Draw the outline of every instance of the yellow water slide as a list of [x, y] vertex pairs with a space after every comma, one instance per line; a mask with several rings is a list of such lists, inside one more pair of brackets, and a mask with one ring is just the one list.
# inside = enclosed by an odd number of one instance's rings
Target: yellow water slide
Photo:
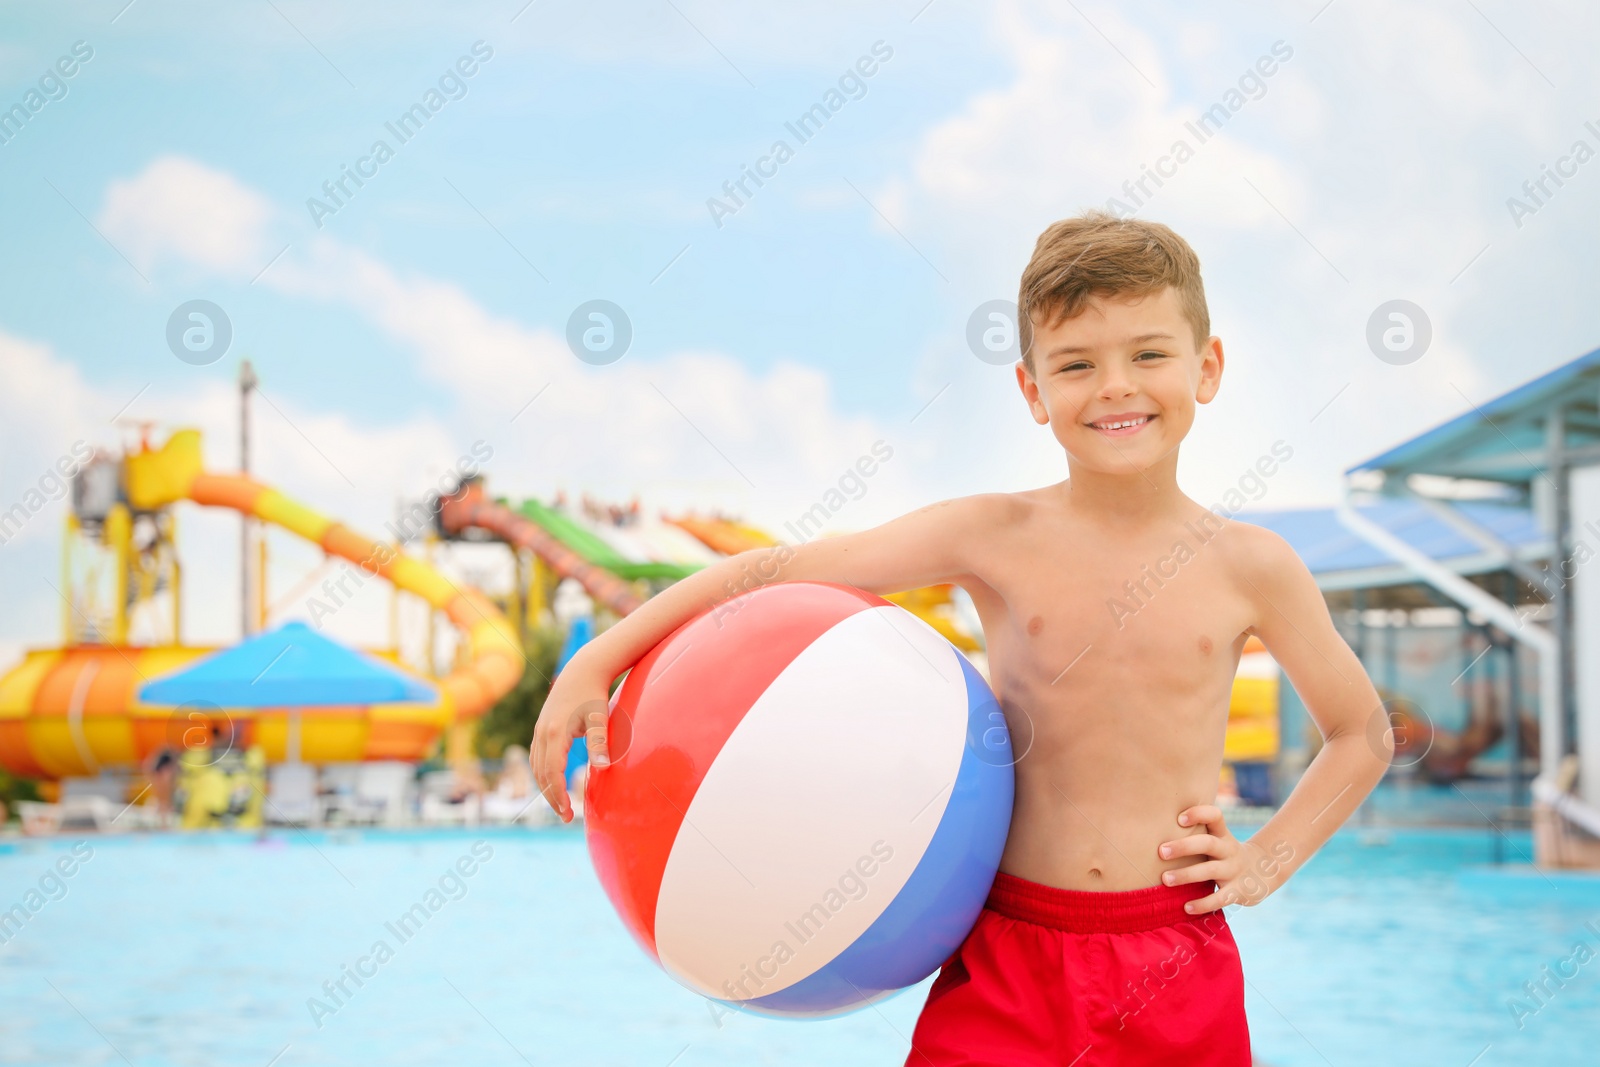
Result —
[[[478, 590], [458, 587], [429, 564], [363, 536], [249, 477], [204, 472], [198, 430], [175, 432], [161, 448], [127, 456], [124, 487], [131, 508], [151, 512], [186, 499], [205, 506], [226, 507], [280, 527], [424, 600], [462, 631], [465, 651], [456, 670], [436, 682], [441, 698], [436, 705], [402, 704], [308, 709], [300, 714], [300, 755], [310, 762], [424, 758], [447, 725], [478, 718], [517, 683], [525, 664], [515, 630], [499, 609]], [[105, 768], [136, 766], [163, 743], [181, 748], [194, 730], [205, 730], [220, 721], [262, 746], [271, 760], [285, 759], [289, 742], [291, 709], [218, 709], [209, 713], [144, 705], [136, 694], [146, 681], [184, 666], [212, 650], [177, 646], [78, 645], [30, 652], [19, 666], [0, 678], [0, 767], [25, 776], [47, 778], [94, 774]]]
[[[887, 599], [921, 618], [962, 651], [969, 653], [979, 651], [981, 644], [956, 622], [952, 600], [953, 586], [946, 584], [920, 588], [887, 595]], [[706, 518], [685, 516], [677, 518], [667, 518], [666, 522], [691, 534], [713, 550], [728, 555], [734, 555], [744, 551], [776, 545], [778, 541], [761, 529], [739, 521], [720, 517]]]

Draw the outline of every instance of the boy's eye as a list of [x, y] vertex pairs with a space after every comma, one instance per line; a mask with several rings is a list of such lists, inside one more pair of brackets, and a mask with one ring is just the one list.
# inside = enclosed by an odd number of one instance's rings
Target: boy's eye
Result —
[[1089, 365], [1084, 361], [1075, 361], [1070, 363], [1066, 364], [1059, 368], [1061, 372], [1084, 369]]
[[1136, 358], [1136, 360], [1143, 359], [1147, 356], [1157, 358], [1165, 358], [1165, 353], [1154, 351], [1148, 351], [1139, 354]]

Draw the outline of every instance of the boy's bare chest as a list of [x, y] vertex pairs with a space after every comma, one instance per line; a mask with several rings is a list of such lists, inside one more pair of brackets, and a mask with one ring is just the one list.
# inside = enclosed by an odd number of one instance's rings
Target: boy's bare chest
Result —
[[1251, 619], [1249, 604], [1218, 547], [1195, 530], [1180, 529], [1131, 544], [1017, 544], [1010, 553], [997, 554], [984, 578], [987, 587], [974, 595], [988, 636], [991, 666], [1008, 675], [1054, 686], [1071, 676], [1071, 689], [1096, 678], [1179, 686], [1230, 678]]

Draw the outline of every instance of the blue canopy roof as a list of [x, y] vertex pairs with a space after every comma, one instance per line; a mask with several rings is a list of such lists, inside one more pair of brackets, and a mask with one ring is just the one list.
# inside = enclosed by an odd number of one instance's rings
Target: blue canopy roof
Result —
[[172, 705], [206, 701], [219, 707], [299, 707], [404, 702], [436, 702], [435, 689], [370, 655], [334, 642], [300, 622], [291, 622], [209, 656], [182, 670], [142, 685], [139, 698], [147, 704]]
[[[1325, 589], [1347, 585], [1416, 581], [1415, 575], [1380, 550], [1342, 526], [1333, 509], [1298, 509], [1239, 513], [1237, 520], [1271, 529], [1290, 543]], [[1423, 553], [1465, 574], [1498, 568], [1501, 564], [1413, 499], [1386, 499], [1355, 509]], [[1526, 508], [1478, 501], [1452, 501], [1451, 506], [1517, 549], [1527, 559], [1548, 554], [1549, 538]], [[1353, 580], [1339, 582], [1341, 574]]]
[[1540, 475], [1548, 463], [1546, 418], [1556, 406], [1566, 409], [1565, 446], [1569, 451], [1600, 443], [1600, 349], [1596, 349], [1347, 470], [1346, 474], [1362, 471], [1383, 471], [1397, 477], [1422, 473], [1524, 484]]

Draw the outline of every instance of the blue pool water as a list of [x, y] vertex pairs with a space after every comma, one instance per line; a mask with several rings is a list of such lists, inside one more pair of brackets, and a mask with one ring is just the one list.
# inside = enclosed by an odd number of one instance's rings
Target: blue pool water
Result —
[[[239, 836], [88, 838], [92, 855], [57, 883], [48, 874], [72, 854], [73, 840], [0, 843], [0, 910], [41, 888], [37, 913], [0, 948], [0, 1064], [250, 1065], [375, 1064], [502, 1065], [855, 1065], [901, 1063], [925, 986], [844, 1018], [807, 1024], [716, 1012], [656, 970], [627, 936], [598, 887], [578, 831], [293, 833], [260, 842]], [[1493, 838], [1485, 831], [1346, 831], [1263, 906], [1229, 913], [1245, 961], [1250, 1022], [1258, 1056], [1273, 1066], [1595, 1064], [1600, 1056], [1600, 878], [1494, 865]], [[1520, 1029], [1508, 1001], [1582, 942], [1597, 954], [1542, 1005], [1528, 1000]], [[403, 940], [389, 926], [464, 858], [475, 873], [445, 879], [442, 906]], [[321, 988], [363, 958], [370, 977], [339, 1006]], [[1526, 835], [1513, 835], [1508, 852], [1528, 854]], [[381, 939], [393, 954], [380, 960], [369, 955]]]

